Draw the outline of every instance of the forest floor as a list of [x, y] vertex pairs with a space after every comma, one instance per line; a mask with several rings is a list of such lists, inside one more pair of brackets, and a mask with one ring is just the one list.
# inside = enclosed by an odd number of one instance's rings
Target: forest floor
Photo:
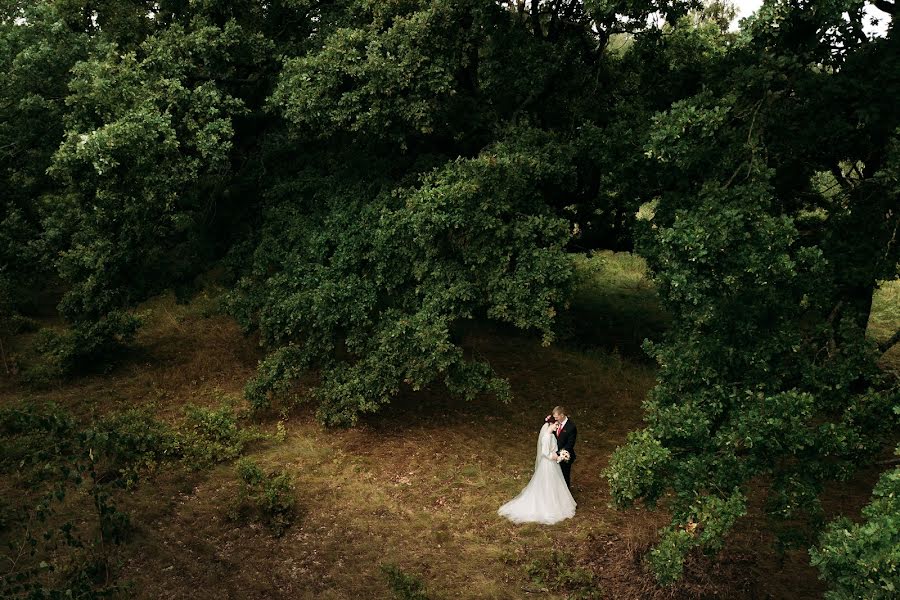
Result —
[[[691, 559], [683, 583], [662, 591], [642, 569], [640, 557], [667, 516], [661, 512], [613, 510], [602, 471], [615, 448], [642, 422], [641, 402], [654, 384], [655, 368], [640, 351], [640, 339], [660, 333], [666, 323], [639, 260], [629, 255], [605, 253], [578, 265], [582, 278], [571, 315], [563, 320], [564, 342], [547, 348], [531, 337], [493, 326], [472, 327], [464, 337], [466, 347], [489, 361], [511, 384], [516, 400], [506, 405], [487, 398], [469, 402], [452, 399], [440, 388], [405, 393], [386, 410], [350, 429], [323, 428], [315, 423], [311, 405], [252, 418], [252, 427], [271, 434], [282, 421], [286, 435], [252, 443], [246, 453], [264, 467], [284, 469], [295, 477], [299, 516], [282, 537], [275, 537], [263, 526], [229, 520], [228, 508], [239, 487], [234, 463], [224, 463], [205, 471], [167, 468], [117, 497], [119, 507], [129, 512], [136, 532], [121, 549], [117, 579], [132, 583], [132, 598], [253, 598], [393, 598], [381, 565], [391, 564], [424, 581], [431, 599], [588, 598], [587, 589], [598, 590], [597, 598], [820, 598], [823, 590], [804, 550], [778, 555], [757, 504], [717, 557]], [[215, 291], [207, 291], [185, 306], [166, 295], [141, 306], [146, 321], [137, 338], [138, 351], [113, 371], [35, 392], [0, 379], [0, 406], [20, 400], [52, 401], [84, 417], [150, 404], [161, 418], [176, 423], [186, 403], [215, 407], [229, 398], [241, 405], [242, 388], [262, 355], [255, 342], [216, 309]], [[497, 508], [520, 491], [532, 472], [536, 435], [543, 418], [555, 404], [566, 404], [579, 428], [578, 459], [572, 470], [577, 516], [554, 527], [510, 524], [496, 515]], [[856, 515], [868, 499], [877, 471], [872, 470], [827, 493], [827, 513]], [[900, 321], [900, 285], [881, 291], [873, 318], [872, 335], [886, 336]], [[886, 360], [900, 363], [897, 348]]]

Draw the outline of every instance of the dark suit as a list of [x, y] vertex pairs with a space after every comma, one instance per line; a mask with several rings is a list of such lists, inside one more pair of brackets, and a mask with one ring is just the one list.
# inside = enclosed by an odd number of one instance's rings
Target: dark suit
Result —
[[577, 436], [577, 428], [572, 420], [568, 419], [563, 427], [557, 431], [557, 439], [558, 451], [567, 450], [570, 455], [570, 460], [559, 463], [561, 467], [567, 486], [570, 487], [570, 476], [572, 463], [576, 461], [576, 454], [574, 448]]

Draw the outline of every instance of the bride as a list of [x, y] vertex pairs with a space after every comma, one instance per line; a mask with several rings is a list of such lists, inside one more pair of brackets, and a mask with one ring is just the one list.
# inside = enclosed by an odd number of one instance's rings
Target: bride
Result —
[[534, 473], [530, 481], [520, 494], [499, 508], [498, 514], [516, 523], [533, 522], [552, 524], [574, 516], [576, 504], [565, 482], [559, 462], [555, 432], [559, 428], [559, 424], [552, 415], [547, 417], [538, 437], [537, 454]]

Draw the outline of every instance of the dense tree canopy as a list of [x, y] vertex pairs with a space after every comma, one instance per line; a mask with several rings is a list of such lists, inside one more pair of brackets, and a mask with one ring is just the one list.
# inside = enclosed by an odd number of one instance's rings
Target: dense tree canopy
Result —
[[825, 481], [848, 479], [857, 465], [879, 452], [896, 432], [897, 384], [875, 365], [880, 351], [865, 335], [874, 292], [880, 281], [898, 278], [898, 140], [900, 107], [885, 97], [900, 91], [900, 56], [894, 35], [872, 41], [860, 32], [862, 2], [817, 3], [815, 10], [800, 10], [788, 3], [767, 3], [730, 50], [714, 62], [715, 73], [701, 93], [679, 101], [656, 118], [646, 151], [668, 185], [654, 201], [652, 216], [641, 224], [638, 249], [649, 261], [662, 296], [675, 321], [664, 342], [647, 346], [660, 364], [659, 382], [647, 402], [647, 426], [617, 452], [607, 473], [617, 503], [671, 497], [674, 520], [651, 558], [663, 579], [678, 577], [684, 555], [695, 545], [714, 550], [738, 517], [746, 513], [750, 481], [763, 474], [771, 479], [767, 510], [782, 520], [821, 519], [818, 498]]
[[[405, 387], [416, 390], [439, 381], [462, 398], [488, 392], [510, 399], [509, 385], [458, 343], [466, 320], [493, 319], [554, 341], [557, 314], [567, 306], [571, 283], [570, 253], [600, 248], [633, 249], [646, 258], [673, 325], [663, 341], [646, 347], [659, 364], [659, 381], [646, 403], [648, 425], [617, 451], [606, 473], [617, 504], [666, 502], [675, 516], [651, 558], [661, 580], [674, 579], [691, 548], [715, 549], [746, 508], [749, 481], [766, 476], [772, 515], [819, 520], [818, 496], [825, 481], [846, 478], [888, 444], [897, 424], [897, 383], [876, 364], [880, 350], [865, 335], [874, 292], [881, 282], [899, 277], [900, 45], [892, 23], [882, 38], [865, 35], [861, 0], [771, 0], [735, 34], [727, 30], [733, 14], [727, 3], [690, 1], [300, 0], [6, 1], [0, 4], [0, 175], [0, 319], [9, 323], [53, 274], [68, 330], [46, 334], [43, 346], [54, 377], [101, 365], [139, 326], [133, 307], [167, 288], [188, 297], [198, 275], [218, 265], [227, 274], [228, 309], [248, 332], [256, 332], [267, 353], [245, 394], [258, 409], [292, 396], [303, 373], [317, 373], [313, 397], [323, 422], [349, 425], [386, 404]], [[896, 3], [874, 2], [891, 20]]]

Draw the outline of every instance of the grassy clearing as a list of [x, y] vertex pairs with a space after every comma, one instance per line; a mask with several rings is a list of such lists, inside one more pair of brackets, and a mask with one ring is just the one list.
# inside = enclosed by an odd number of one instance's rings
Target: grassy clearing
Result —
[[[119, 506], [131, 514], [137, 530], [122, 551], [118, 577], [132, 583], [133, 598], [314, 598], [319, 599], [392, 598], [401, 581], [422, 581], [431, 599], [575, 598], [590, 571], [593, 585], [605, 598], [820, 597], [822, 588], [802, 551], [777, 561], [759, 521], [745, 520], [717, 563], [701, 558], [689, 564], [687, 580], [675, 590], [660, 592], [642, 569], [639, 559], [665, 515], [640, 511], [618, 512], [609, 507], [608, 490], [599, 475], [613, 450], [641, 422], [641, 402], [654, 383], [655, 368], [639, 355], [638, 337], [664, 329], [665, 319], [639, 260], [626, 254], [603, 253], [579, 261], [580, 282], [571, 315], [593, 319], [569, 339], [577, 343], [543, 348], [537, 340], [484, 327], [466, 333], [465, 345], [491, 362], [510, 381], [517, 400], [505, 406], [487, 397], [471, 403], [456, 401], [439, 388], [403, 394], [386, 413], [372, 417], [353, 429], [325, 429], [314, 423], [312, 406], [287, 414], [280, 436], [278, 414], [262, 418], [254, 425], [274, 436], [252, 443], [246, 453], [265, 471], [278, 469], [292, 476], [297, 502], [297, 520], [278, 538], [259, 522], [236, 522], [228, 515], [241, 486], [232, 461], [204, 471], [165, 470], [121, 495]], [[223, 399], [238, 399], [260, 356], [255, 340], [243, 336], [231, 320], [217, 313], [213, 297], [202, 296], [189, 305], [177, 305], [172, 297], [160, 297], [142, 306], [147, 324], [139, 334], [137, 351], [117, 370], [43, 391], [27, 391], [6, 380], [0, 389], [0, 404], [25, 399], [56, 402], [84, 418], [152, 403], [159, 417], [174, 424], [182, 421], [184, 405], [218, 406]], [[579, 459], [572, 470], [578, 516], [556, 527], [513, 525], [496, 517], [496, 509], [525, 486], [533, 468], [534, 442], [542, 417], [558, 402], [568, 405], [579, 427]], [[868, 498], [871, 482], [864, 478], [841, 489], [829, 506], [849, 513]], [[886, 335], [897, 307], [881, 290], [873, 320], [875, 335]]]

